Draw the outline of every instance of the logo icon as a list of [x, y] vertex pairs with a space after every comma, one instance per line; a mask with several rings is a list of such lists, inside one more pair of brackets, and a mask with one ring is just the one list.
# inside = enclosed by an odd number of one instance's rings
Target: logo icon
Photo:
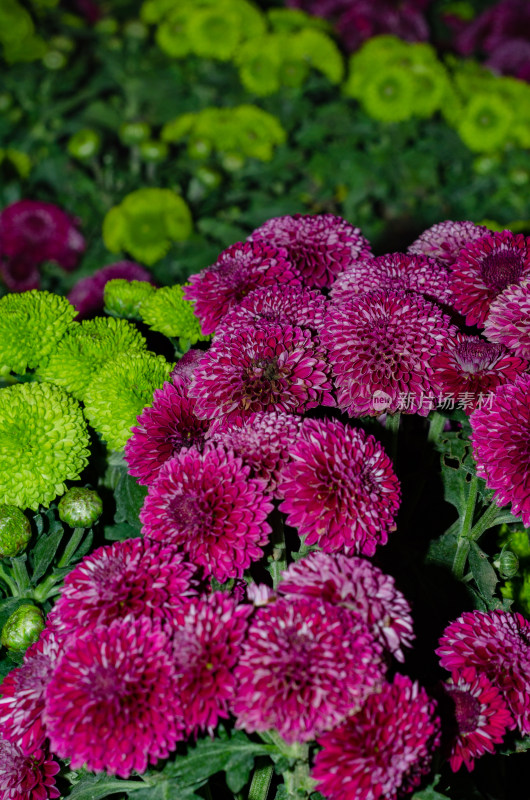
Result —
[[372, 403], [374, 410], [380, 413], [384, 413], [389, 407], [391, 405], [392, 399], [387, 393], [381, 390], [378, 390], [373, 393], [372, 398]]

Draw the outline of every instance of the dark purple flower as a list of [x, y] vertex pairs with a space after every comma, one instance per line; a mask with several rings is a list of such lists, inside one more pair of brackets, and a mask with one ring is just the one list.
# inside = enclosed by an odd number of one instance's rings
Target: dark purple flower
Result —
[[48, 756], [41, 750], [36, 751], [29, 755], [16, 745], [10, 742], [0, 739], [0, 795], [3, 800], [46, 800], [54, 798], [59, 798], [61, 793], [55, 787], [55, 776], [60, 770], [59, 764]]
[[87, 277], [82, 279], [75, 284], [68, 296], [69, 301], [75, 306], [78, 312], [78, 319], [84, 318], [94, 314], [103, 309], [103, 303], [104, 287], [108, 280], [119, 279], [154, 282], [150, 273], [143, 267], [135, 262], [127, 261], [122, 261], [104, 267]]

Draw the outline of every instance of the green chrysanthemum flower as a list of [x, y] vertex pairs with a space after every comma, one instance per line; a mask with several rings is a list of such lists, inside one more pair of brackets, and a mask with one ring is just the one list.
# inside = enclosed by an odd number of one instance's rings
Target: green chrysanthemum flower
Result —
[[163, 127], [161, 131], [161, 140], [167, 142], [176, 143], [186, 138], [193, 130], [196, 124], [197, 114], [192, 112], [188, 112], [177, 117], [167, 122]]
[[413, 110], [415, 115], [427, 118], [431, 116], [441, 107], [448, 90], [448, 76], [443, 66], [434, 58], [428, 61], [420, 61], [411, 65], [411, 75], [414, 81]]
[[185, 58], [191, 51], [191, 45], [187, 37], [187, 25], [189, 14], [189, 9], [185, 8], [175, 8], [168, 17], [161, 22], [157, 29], [155, 37], [158, 45], [166, 54], [173, 58]]
[[239, 74], [241, 82], [249, 91], [259, 96], [265, 96], [273, 94], [280, 89], [280, 72], [282, 64], [282, 52], [281, 45], [284, 40], [280, 35], [268, 35], [242, 43], [236, 54], [236, 62], [239, 68]]
[[[307, 62], [315, 69], [325, 75], [331, 83], [337, 84], [342, 80], [344, 72], [344, 63], [341, 53], [331, 38], [321, 31], [307, 28], [292, 36], [290, 42], [291, 58], [294, 56], [302, 62]], [[286, 52], [290, 52], [288, 47]]]
[[172, 242], [187, 239], [192, 230], [191, 213], [185, 201], [170, 189], [144, 188], [133, 192], [126, 196], [120, 205], [113, 207], [106, 215], [103, 225], [103, 239], [109, 250], [113, 252], [124, 250], [143, 263], [150, 265], [161, 259], [167, 252]]
[[271, 114], [253, 105], [242, 105], [233, 109], [233, 114], [238, 130], [239, 148], [226, 148], [227, 152], [240, 150], [244, 155], [266, 161], [272, 159], [274, 147], [286, 142], [286, 133], [278, 119]]
[[232, 57], [242, 37], [241, 19], [237, 12], [237, 7], [232, 7], [226, 4], [222, 4], [218, 7], [198, 10], [189, 16], [186, 23], [185, 34], [192, 51], [197, 55], [204, 58], [213, 58], [225, 61]]
[[14, 557], [24, 552], [31, 538], [31, 528], [29, 520], [19, 508], [13, 505], [8, 505], [0, 504], [0, 558]]
[[145, 351], [147, 346], [144, 338], [134, 325], [125, 320], [103, 317], [98, 317], [92, 320], [72, 324], [66, 334], [48, 360], [38, 371], [39, 380], [60, 385], [79, 400], [83, 400], [87, 387], [100, 369], [110, 360], [121, 354], [136, 351]]
[[372, 76], [364, 85], [362, 94], [359, 99], [365, 110], [372, 118], [384, 122], [396, 122], [408, 119], [413, 115], [414, 85], [407, 71], [394, 66], [383, 68]]
[[112, 450], [121, 450], [131, 435], [131, 429], [143, 408], [152, 404], [154, 390], [163, 386], [164, 381], [168, 380], [172, 367], [162, 356], [157, 356], [149, 352], [134, 352], [119, 356], [105, 365], [89, 385], [85, 397], [85, 413], [91, 424], [100, 434]]
[[140, 310], [143, 320], [153, 330], [172, 338], [178, 337], [182, 343], [194, 344], [198, 341], [207, 341], [212, 337], [201, 334], [200, 322], [194, 314], [193, 303], [184, 299], [184, 287], [179, 285], [164, 287], [155, 291], [142, 305]]
[[503, 99], [494, 94], [479, 93], [472, 98], [465, 109], [457, 129], [460, 136], [469, 149], [478, 152], [487, 152], [496, 150], [502, 147], [509, 138], [513, 119], [513, 111]]
[[66, 489], [64, 481], [77, 479], [89, 460], [89, 439], [84, 418], [78, 402], [58, 386], [33, 383], [24, 383], [5, 388], [0, 393], [0, 503], [16, 505], [22, 509], [27, 507], [36, 510], [39, 504], [46, 506], [57, 496], [63, 494]]
[[104, 291], [104, 309], [106, 313], [116, 317], [140, 321], [141, 317], [139, 309], [142, 302], [155, 291], [155, 287], [147, 281], [130, 281], [123, 279], [112, 279], [105, 284]]
[[21, 374], [29, 368], [35, 368], [50, 354], [76, 315], [76, 310], [66, 298], [43, 291], [32, 290], [24, 293], [10, 293], [0, 299], [0, 374], [6, 375], [11, 371]]
[[310, 15], [300, 9], [290, 8], [272, 8], [267, 11], [267, 17], [274, 32], [281, 32], [290, 33], [304, 29], [310, 28], [320, 30], [331, 33], [333, 29], [332, 24], [323, 18]]

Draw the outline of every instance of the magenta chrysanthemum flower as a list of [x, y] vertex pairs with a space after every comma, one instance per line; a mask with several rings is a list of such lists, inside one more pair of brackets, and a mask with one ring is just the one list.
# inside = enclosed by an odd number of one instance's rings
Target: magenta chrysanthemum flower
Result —
[[40, 273], [37, 264], [23, 255], [18, 255], [9, 259], [3, 258], [2, 257], [0, 244], [0, 277], [9, 291], [16, 292], [22, 292], [40, 288]]
[[263, 324], [290, 325], [308, 329], [315, 332], [322, 326], [327, 308], [326, 298], [321, 292], [304, 287], [282, 286], [275, 286], [255, 289], [224, 317], [216, 332], [217, 337], [229, 333], [233, 333], [252, 325]]
[[233, 710], [237, 718], [237, 726], [250, 732], [276, 729], [287, 742], [311, 740], [319, 733], [334, 726], [347, 714], [359, 708], [367, 694], [377, 688], [383, 679], [383, 670], [380, 645], [374, 640], [361, 618], [348, 611], [317, 599], [297, 596], [284, 598], [258, 609], [252, 622], [235, 673], [238, 684]]
[[0, 214], [0, 254], [8, 259], [21, 257], [38, 264], [48, 260], [55, 261], [67, 271], [75, 267], [85, 247], [85, 241], [79, 232], [73, 219], [56, 205], [26, 199], [14, 203], [4, 209]]
[[321, 552], [314, 552], [290, 565], [283, 575], [276, 591], [283, 595], [313, 597], [349, 609], [360, 615], [377, 641], [400, 661], [405, 661], [401, 646], [410, 647], [414, 638], [410, 607], [404, 596], [395, 586], [394, 579], [365, 559]]
[[184, 721], [178, 713], [179, 702], [175, 687], [176, 674], [169, 637], [147, 617], [136, 619], [130, 616], [106, 626], [92, 628], [71, 638], [47, 688], [46, 697], [45, 722], [52, 749], [59, 757], [71, 759], [71, 769], [85, 765], [90, 770], [107, 772], [126, 778], [135, 770], [141, 773], [160, 758], [166, 758], [184, 735]]
[[499, 610], [489, 612], [476, 611], [465, 612], [455, 621], [449, 624], [445, 629], [436, 652], [440, 657], [441, 666], [451, 671], [460, 671], [465, 668], [470, 667], [483, 674], [496, 686], [500, 689], [522, 734], [530, 734], [530, 622], [518, 613], [511, 613]]
[[329, 800], [394, 800], [400, 795], [409, 792], [420, 783], [421, 777], [429, 771], [433, 753], [440, 740], [439, 721], [435, 714], [435, 704], [422, 688], [405, 676], [396, 674], [393, 684], [383, 684], [381, 691], [369, 695], [359, 713], [349, 717], [335, 729], [320, 736], [317, 742], [324, 748], [317, 754], [311, 776], [317, 780], [317, 788]]
[[338, 21], [337, 30], [348, 50], [353, 51], [358, 49], [364, 41], [375, 36], [387, 34], [392, 35], [407, 41], [426, 41], [429, 37], [429, 28], [426, 18], [419, 8], [429, 3], [416, 0], [402, 0], [398, 3], [394, 0], [349, 0], [347, 8]]
[[60, 797], [60, 793], [55, 787], [55, 776], [60, 770], [59, 764], [46, 755], [44, 751], [40, 750], [28, 755], [18, 746], [10, 742], [0, 739], [0, 793], [3, 800], [43, 800]]
[[476, 410], [470, 418], [472, 431], [471, 437], [474, 457], [477, 463], [477, 474], [485, 479], [488, 487], [495, 490], [494, 500], [501, 507], [511, 502], [513, 515], [520, 515], [525, 526], [530, 526], [530, 375], [525, 374], [515, 379], [514, 384], [506, 384], [497, 388], [492, 400], [487, 407]]
[[418, 255], [407, 255], [399, 253], [394, 253], [367, 260], [361, 260], [355, 263], [345, 272], [340, 275], [331, 287], [330, 296], [333, 302], [339, 305], [354, 299], [359, 295], [379, 289], [389, 290], [413, 291], [427, 296], [441, 303], [449, 303], [451, 296], [449, 285], [449, 275], [445, 267], [433, 259]]
[[135, 476], [141, 485], [149, 485], [155, 481], [163, 464], [180, 452], [183, 447], [188, 448], [194, 446], [201, 450], [209, 426], [208, 422], [197, 417], [194, 412], [196, 400], [186, 396], [184, 386], [180, 381], [176, 387], [173, 383], [165, 382], [163, 388], [154, 391], [152, 406], [145, 409], [137, 418], [138, 424], [132, 428], [133, 434], [125, 445], [125, 458], [131, 475]]
[[112, 279], [120, 279], [153, 282], [151, 274], [143, 267], [135, 262], [127, 261], [121, 261], [101, 268], [91, 275], [78, 281], [68, 295], [68, 299], [76, 308], [78, 312], [78, 319], [84, 318], [103, 310], [105, 284]]
[[451, 267], [451, 284], [454, 308], [465, 316], [467, 324], [483, 327], [493, 300], [510, 285], [520, 283], [522, 279], [530, 274], [530, 250], [529, 241], [521, 234], [515, 235], [506, 230], [498, 233], [491, 233], [470, 244], [460, 252], [459, 256]]
[[170, 375], [172, 382], [185, 393], [193, 375], [196, 367], [204, 355], [204, 351], [196, 348], [191, 348], [177, 361]]
[[529, 367], [527, 362], [509, 353], [504, 346], [491, 343], [478, 337], [457, 333], [453, 339], [447, 341], [444, 351], [434, 356], [431, 362], [433, 373], [433, 384], [441, 401], [448, 397], [454, 405], [458, 403], [468, 413], [483, 405], [487, 405], [491, 401], [493, 393], [498, 386], [513, 381]]
[[285, 248], [291, 260], [301, 274], [305, 285], [318, 288], [330, 286], [336, 277], [359, 258], [369, 258], [371, 254], [370, 244], [358, 228], [354, 227], [341, 217], [332, 214], [310, 215], [295, 214], [270, 219], [253, 231], [249, 238], [253, 241], [263, 240], [275, 246]]
[[290, 452], [299, 435], [302, 419], [294, 415], [274, 412], [258, 412], [250, 417], [241, 427], [234, 425], [227, 426], [221, 431], [215, 432], [209, 437], [208, 442], [220, 443], [235, 453], [251, 470], [250, 474], [263, 480], [266, 491], [276, 496], [278, 484], [283, 470], [290, 458]]
[[509, 286], [492, 302], [484, 326], [484, 333], [490, 341], [503, 344], [519, 356], [525, 359], [530, 359], [530, 279], [527, 278], [520, 283]]
[[334, 405], [329, 377], [329, 369], [318, 341], [314, 339], [309, 331], [296, 327], [271, 325], [226, 335], [213, 343], [195, 371], [189, 391], [190, 395], [197, 398], [195, 414], [204, 419], [220, 420], [222, 424], [229, 423], [241, 424], [255, 412], [270, 411], [300, 414], [319, 405]]
[[48, 632], [30, 647], [25, 654], [23, 664], [9, 673], [5, 678], [0, 688], [0, 735], [20, 747], [26, 754], [42, 749], [46, 737], [46, 733], [42, 717], [46, 689], [62, 650], [61, 640], [55, 634]]
[[470, 666], [453, 673], [450, 680], [442, 686], [451, 706], [453, 733], [449, 758], [451, 769], [456, 773], [464, 763], [469, 772], [474, 769], [474, 759], [487, 752], [494, 753], [496, 744], [501, 743], [508, 727], [513, 727], [513, 720], [499, 689], [495, 687], [485, 675], [478, 673]]
[[183, 622], [176, 627], [172, 637], [174, 662], [177, 674], [176, 687], [183, 716], [186, 721], [187, 731], [196, 735], [200, 730], [207, 731], [212, 735], [219, 719], [228, 718], [230, 705], [234, 699], [236, 683], [233, 672], [238, 660], [248, 624], [247, 620], [252, 610], [252, 606], [239, 606], [236, 600], [220, 591], [209, 596], [194, 599], [190, 604]]
[[414, 255], [421, 255], [432, 258], [448, 268], [453, 264], [459, 255], [461, 249], [466, 247], [474, 241], [490, 233], [489, 229], [482, 225], [477, 225], [470, 221], [454, 221], [448, 220], [435, 224], [426, 230], [408, 247], [407, 252]]
[[381, 414], [381, 407], [377, 402], [382, 396], [385, 404], [383, 410], [392, 413], [398, 410], [427, 414], [431, 408], [426, 400], [433, 392], [431, 359], [444, 348], [448, 338], [455, 330], [448, 318], [436, 305], [416, 294], [381, 290], [368, 293], [330, 310], [321, 333], [322, 340], [329, 350], [329, 357], [335, 376], [338, 406], [352, 416]]
[[202, 454], [193, 449], [185, 450], [164, 465], [156, 482], [151, 485], [140, 514], [144, 536], [155, 540], [179, 545], [188, 555], [192, 563], [203, 567], [207, 575], [212, 575], [222, 583], [232, 577], [242, 577], [244, 570], [263, 555], [262, 546], [267, 543], [270, 527], [265, 520], [272, 509], [272, 503], [265, 494], [262, 480], [249, 477], [250, 467], [243, 465], [242, 460], [219, 447]]
[[286, 250], [277, 246], [272, 241], [237, 243], [221, 253], [215, 264], [190, 277], [190, 285], [185, 287], [184, 294], [185, 298], [194, 302], [194, 312], [200, 320], [203, 334], [213, 333], [222, 318], [250, 292], [260, 286], [274, 286], [278, 284], [301, 286], [301, 276], [290, 260]]
[[317, 544], [326, 552], [339, 552], [372, 556], [378, 544], [386, 544], [389, 533], [396, 529], [395, 520], [400, 504], [400, 485], [393, 469], [391, 460], [377, 440], [360, 429], [352, 429], [337, 421], [306, 419], [302, 425], [301, 434], [291, 451], [291, 460], [284, 468], [279, 493], [285, 498], [279, 507], [287, 516], [288, 524], [297, 527], [300, 536], [305, 536], [305, 545]]
[[80, 629], [108, 624], [129, 614], [135, 617], [148, 616], [156, 620], [177, 620], [182, 618], [190, 597], [197, 593], [194, 567], [184, 562], [182, 553], [178, 552], [175, 546], [142, 539], [132, 539], [101, 547], [87, 557], [71, 572], [67, 575], [61, 595], [53, 610], [53, 629], [66, 633]]

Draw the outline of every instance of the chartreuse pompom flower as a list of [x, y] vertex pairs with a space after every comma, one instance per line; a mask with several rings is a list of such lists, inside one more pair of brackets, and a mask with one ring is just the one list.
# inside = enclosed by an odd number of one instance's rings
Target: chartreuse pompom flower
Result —
[[303, 63], [305, 62], [322, 74], [333, 84], [339, 83], [342, 79], [344, 71], [344, 64], [342, 56], [334, 41], [325, 33], [311, 28], [306, 28], [291, 36], [291, 50], [290, 59], [295, 59]]
[[210, 336], [201, 334], [200, 320], [195, 316], [193, 303], [183, 298], [184, 287], [180, 285], [175, 285], [170, 287], [164, 287], [155, 291], [141, 304], [140, 313], [144, 322], [153, 330], [172, 338], [178, 337], [182, 343], [187, 342], [188, 347], [198, 341], [209, 341]]
[[146, 341], [134, 325], [125, 320], [103, 317], [98, 317], [94, 319], [72, 324], [47, 361], [38, 371], [39, 380], [60, 385], [79, 400], [83, 400], [88, 385], [100, 369], [110, 360], [123, 353], [146, 350]]
[[108, 362], [91, 382], [85, 394], [85, 413], [90, 423], [106, 442], [112, 450], [121, 450], [131, 435], [131, 428], [136, 422], [137, 417], [145, 407], [152, 405], [154, 390], [163, 386], [164, 381], [168, 380], [172, 367], [162, 356], [157, 356], [149, 352], [128, 352]]
[[23, 373], [29, 368], [35, 368], [51, 353], [77, 313], [75, 308], [63, 297], [44, 291], [33, 290], [28, 292], [7, 294], [0, 299], [0, 375], [5, 375], [12, 371], [16, 373]]
[[414, 87], [407, 69], [394, 66], [387, 66], [377, 71], [364, 87], [362, 96], [359, 98], [365, 110], [372, 118], [384, 122], [395, 122], [407, 120], [413, 116]]
[[457, 129], [460, 136], [469, 149], [480, 152], [497, 150], [505, 144], [510, 136], [514, 111], [504, 99], [498, 95], [484, 92], [473, 96], [465, 108]]
[[106, 313], [115, 317], [119, 317], [134, 320], [141, 320], [140, 310], [139, 312], [140, 305], [145, 299], [155, 291], [155, 287], [147, 281], [143, 281], [119, 279], [113, 279], [106, 283], [104, 289], [104, 309]]
[[187, 239], [192, 230], [191, 213], [185, 201], [170, 189], [143, 188], [128, 194], [119, 205], [112, 208], [107, 214], [103, 223], [103, 238], [106, 246], [112, 252], [127, 251], [135, 258], [148, 265], [154, 264], [164, 256], [173, 242]]
[[333, 29], [332, 24], [324, 18], [310, 15], [298, 8], [272, 8], [266, 12], [268, 21], [273, 31], [290, 33], [308, 28], [326, 31], [331, 33]]
[[19, 508], [13, 505], [8, 505], [2, 504], [0, 507], [0, 558], [14, 557], [22, 553], [25, 549], [31, 538], [31, 528], [29, 520]]
[[66, 489], [64, 481], [77, 479], [89, 460], [89, 439], [83, 414], [76, 400], [58, 386], [33, 383], [22, 383], [3, 389], [0, 393], [0, 503], [15, 505], [22, 509], [27, 507], [37, 510], [39, 503], [46, 506], [58, 495], [62, 495]]
[[271, 34], [248, 41], [241, 45], [235, 56], [235, 62], [239, 69], [240, 81], [247, 90], [259, 96], [265, 96], [273, 94], [279, 90], [281, 85], [280, 74], [283, 60], [282, 47], [285, 43], [285, 38], [279, 35]]

